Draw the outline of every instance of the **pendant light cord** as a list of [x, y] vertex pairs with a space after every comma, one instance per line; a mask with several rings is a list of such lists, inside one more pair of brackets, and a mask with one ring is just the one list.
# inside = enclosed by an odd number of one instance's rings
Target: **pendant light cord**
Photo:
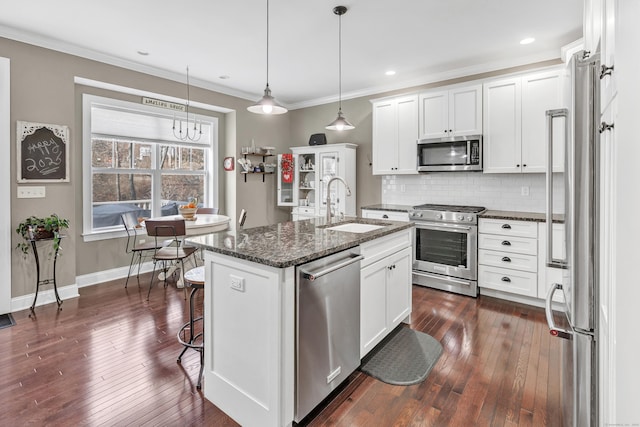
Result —
[[341, 111], [341, 62], [342, 58], [341, 39], [341, 26], [342, 14], [340, 14], [339, 17], [339, 111]]
[[266, 32], [266, 72], [267, 88], [269, 85], [269, 0], [267, 0], [267, 8], [266, 15], [267, 19]]

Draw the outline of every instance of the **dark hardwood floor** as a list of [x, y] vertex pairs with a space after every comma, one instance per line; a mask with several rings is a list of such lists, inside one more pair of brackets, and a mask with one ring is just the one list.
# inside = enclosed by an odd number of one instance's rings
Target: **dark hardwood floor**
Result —
[[[196, 388], [199, 358], [195, 352], [186, 352], [181, 366], [175, 362], [181, 348], [176, 339], [176, 331], [186, 321], [188, 313], [182, 290], [158, 286], [152, 290], [150, 302], [145, 301], [149, 275], [141, 276], [142, 289], [137, 288], [135, 278], [126, 290], [120, 280], [80, 289], [80, 297], [65, 301], [59, 313], [53, 303], [36, 308], [36, 318], [29, 318], [29, 310], [13, 313], [18, 325], [0, 330], [0, 400], [3, 414], [0, 425], [72, 426], [91, 425], [233, 426], [237, 424], [204, 398]], [[333, 399], [308, 422], [312, 426], [556, 426], [560, 426], [559, 341], [549, 336], [542, 309], [483, 297], [475, 299], [415, 286], [413, 290], [413, 328], [431, 334], [443, 344], [444, 353], [424, 383], [407, 387], [389, 385], [357, 372]]]

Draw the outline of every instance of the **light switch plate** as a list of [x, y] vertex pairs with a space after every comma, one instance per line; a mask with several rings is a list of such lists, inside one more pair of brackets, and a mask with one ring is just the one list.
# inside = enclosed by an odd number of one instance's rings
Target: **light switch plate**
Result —
[[45, 186], [19, 186], [17, 190], [17, 198], [44, 198], [46, 193]]

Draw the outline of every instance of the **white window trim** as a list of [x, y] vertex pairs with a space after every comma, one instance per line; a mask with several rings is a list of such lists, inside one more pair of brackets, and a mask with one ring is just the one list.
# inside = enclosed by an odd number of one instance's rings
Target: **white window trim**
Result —
[[[92, 170], [91, 165], [92, 159], [91, 134], [91, 106], [96, 103], [124, 109], [143, 111], [150, 113], [172, 117], [173, 113], [168, 110], [156, 107], [88, 94], [83, 94], [83, 145], [82, 167], [83, 185], [83, 231], [82, 235], [85, 242], [125, 237], [128, 236], [122, 227], [106, 228], [102, 230], [92, 230], [91, 226], [92, 220], [91, 195]], [[212, 126], [211, 132], [212, 136], [211, 157], [209, 176], [214, 182], [218, 174], [214, 169], [218, 163], [218, 117], [196, 115], [196, 119], [211, 122]], [[218, 186], [211, 182], [208, 185], [209, 200], [216, 205], [219, 201]]]

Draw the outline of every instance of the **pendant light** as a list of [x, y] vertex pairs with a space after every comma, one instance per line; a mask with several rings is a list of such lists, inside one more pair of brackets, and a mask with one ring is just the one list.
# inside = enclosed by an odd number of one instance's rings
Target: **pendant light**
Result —
[[343, 115], [341, 107], [341, 59], [342, 55], [341, 44], [341, 22], [342, 16], [347, 12], [347, 8], [344, 6], [337, 6], [333, 9], [333, 13], [339, 16], [339, 107], [337, 117], [333, 122], [326, 126], [326, 129], [339, 131], [344, 130], [350, 130], [355, 128]]
[[269, 85], [269, 0], [267, 0], [267, 27], [266, 44], [267, 60], [266, 69], [267, 81], [263, 97], [255, 104], [247, 108], [249, 112], [260, 114], [282, 114], [287, 113], [288, 110], [277, 103], [271, 93]]

